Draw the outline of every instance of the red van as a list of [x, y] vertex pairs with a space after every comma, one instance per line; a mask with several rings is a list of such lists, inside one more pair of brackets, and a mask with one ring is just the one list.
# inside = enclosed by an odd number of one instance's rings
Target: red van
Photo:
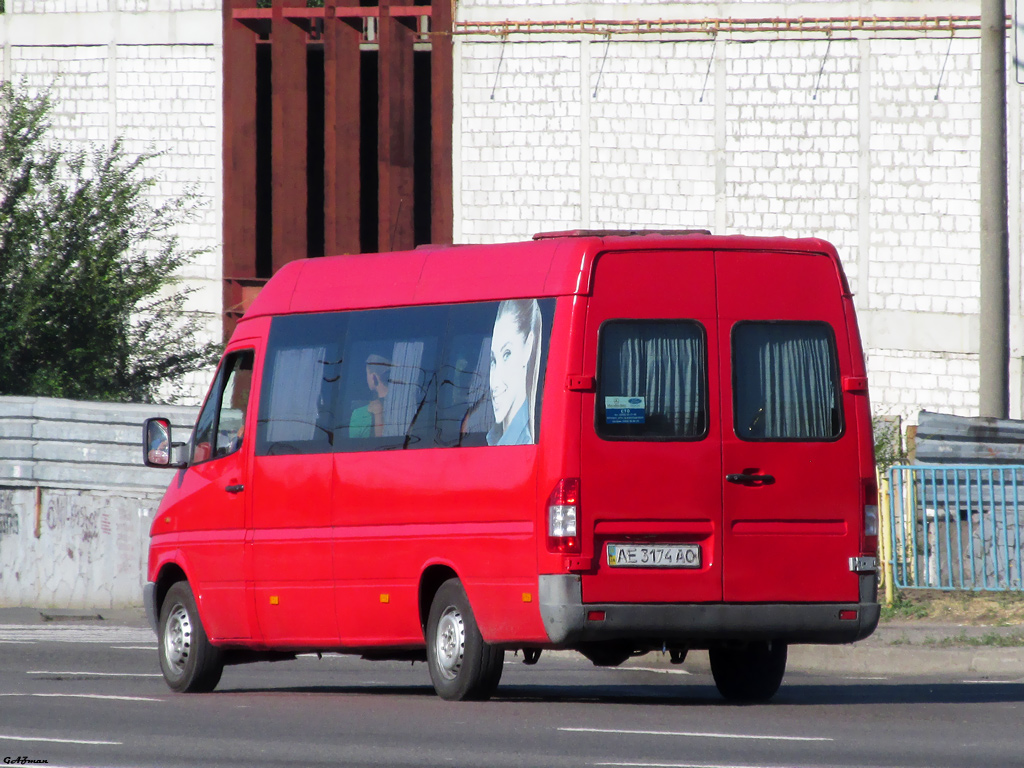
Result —
[[352, 653], [370, 658], [426, 660], [436, 692], [445, 699], [487, 699], [499, 683], [505, 651], [519, 649], [529, 664], [545, 649], [574, 649], [598, 665], [615, 665], [650, 650], [665, 650], [679, 663], [690, 649], [708, 649], [716, 686], [728, 700], [767, 700], [781, 685], [789, 643], [848, 643], [870, 635], [879, 620], [875, 576], [877, 505], [866, 373], [851, 294], [835, 249], [822, 240], [712, 236], [706, 233], [564, 232], [513, 244], [423, 248], [409, 252], [335, 257], [292, 262], [270, 280], [235, 329], [188, 444], [173, 444], [168, 421], [154, 418], [145, 424], [146, 464], [178, 469], [152, 525], [145, 604], [158, 635], [163, 676], [174, 691], [213, 690], [224, 665], [309, 651]]

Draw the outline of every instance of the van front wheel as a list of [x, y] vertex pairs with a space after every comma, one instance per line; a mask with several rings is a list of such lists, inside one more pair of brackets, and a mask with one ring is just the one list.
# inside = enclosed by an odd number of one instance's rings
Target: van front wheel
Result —
[[161, 607], [159, 626], [159, 652], [161, 669], [168, 686], [174, 691], [186, 693], [212, 691], [220, 680], [224, 666], [222, 652], [210, 644], [199, 617], [193, 593], [187, 582], [182, 581], [174, 584], [169, 589]]
[[438, 695], [445, 700], [486, 700], [493, 694], [499, 683], [503, 669], [504, 651], [491, 646], [484, 641], [477, 626], [464, 588], [457, 579], [450, 579], [441, 585], [432, 602], [428, 618], [426, 636], [428, 665], [433, 685]]
[[712, 674], [719, 692], [727, 700], [742, 703], [756, 703], [769, 701], [779, 689], [785, 672], [787, 657], [787, 644], [776, 641], [750, 642], [742, 647], [721, 647], [709, 649], [709, 657]]

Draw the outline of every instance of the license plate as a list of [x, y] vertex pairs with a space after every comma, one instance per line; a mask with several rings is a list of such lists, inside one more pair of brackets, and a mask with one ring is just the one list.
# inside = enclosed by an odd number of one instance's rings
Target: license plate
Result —
[[701, 550], [699, 544], [630, 544], [608, 543], [607, 548], [607, 561], [610, 567], [656, 568], [699, 568], [701, 564]]

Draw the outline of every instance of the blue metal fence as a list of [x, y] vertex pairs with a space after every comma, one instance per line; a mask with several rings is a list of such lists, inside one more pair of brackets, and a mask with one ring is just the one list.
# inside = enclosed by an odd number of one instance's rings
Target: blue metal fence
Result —
[[889, 548], [894, 584], [899, 587], [951, 590], [1022, 590], [1021, 503], [1024, 499], [1024, 465], [974, 465], [893, 466], [889, 471], [888, 526]]

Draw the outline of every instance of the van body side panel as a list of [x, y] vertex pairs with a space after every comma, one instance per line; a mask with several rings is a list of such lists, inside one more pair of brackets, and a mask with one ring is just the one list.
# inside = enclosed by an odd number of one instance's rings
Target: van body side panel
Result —
[[536, 445], [335, 454], [333, 519], [336, 601], [342, 645], [356, 647], [383, 645], [422, 646], [424, 641], [418, 606], [419, 577], [427, 566], [436, 564], [449, 566], [463, 582], [484, 638], [493, 643], [516, 637], [538, 622], [534, 605], [523, 600], [523, 594], [535, 592], [536, 560], [534, 537]]
[[328, 440], [310, 440], [324, 436], [320, 424], [310, 423], [309, 402], [329, 400], [322, 382], [334, 374], [335, 351], [322, 348], [310, 337], [320, 331], [329, 336], [334, 327], [324, 328], [319, 318], [293, 315], [265, 320], [265, 351], [261, 368], [255, 375], [259, 388], [251, 431], [251, 471], [245, 492], [251, 498], [247, 558], [250, 608], [258, 641], [264, 647], [297, 648], [337, 645], [338, 637], [337, 619], [333, 607], [333, 585], [331, 516], [333, 460]]
[[259, 456], [254, 458], [252, 478], [252, 516], [251, 559], [254, 605], [262, 640], [268, 645], [301, 647], [337, 643], [338, 625], [333, 605], [331, 506], [332, 457], [329, 453], [308, 455]]
[[[251, 440], [243, 442], [241, 449], [223, 457], [198, 463], [179, 471], [174, 477], [151, 528], [154, 551], [150, 558], [165, 564], [172, 560], [188, 574], [208, 635], [213, 642], [248, 640], [253, 634], [246, 598], [245, 542], [248, 496], [244, 493], [231, 493], [226, 490], [229, 486], [244, 485], [251, 459], [252, 444]], [[261, 340], [242, 332], [228, 345], [225, 355], [244, 349], [255, 349], [258, 367], [262, 350]], [[170, 549], [161, 552], [161, 545], [172, 531], [175, 535], [173, 556]], [[247, 419], [251, 421], [255, 398], [250, 398]]]
[[[558, 300], [553, 325], [546, 381], [543, 392], [543, 405], [540, 442], [538, 446], [538, 485], [536, 491], [536, 542], [537, 574], [565, 573], [565, 555], [549, 551], [547, 544], [547, 500], [558, 481], [563, 478], [579, 478], [581, 473], [581, 410], [584, 392], [569, 388], [569, 377], [585, 374], [584, 353], [585, 326], [588, 298], [584, 296], [566, 296]], [[542, 626], [540, 639], [545, 639]]]
[[[852, 401], [852, 412], [856, 413], [857, 422], [860, 439], [860, 473], [863, 481], [869, 484], [876, 482], [876, 472], [874, 450], [872, 416], [869, 393], [865, 390], [846, 394]], [[851, 376], [867, 379], [866, 363], [852, 295], [844, 296], [844, 310], [851, 353]], [[875, 554], [863, 550], [861, 554]], [[865, 436], [871, 436], [870, 440]]]
[[[596, 393], [583, 394], [581, 508], [583, 551], [594, 558], [592, 570], [582, 574], [583, 603], [628, 603], [705, 602], [722, 600], [721, 511], [721, 451], [719, 442], [717, 340], [713, 256], [710, 251], [611, 251], [598, 256], [586, 323], [585, 370], [598, 378]], [[684, 545], [697, 548], [698, 559], [687, 567], [613, 566], [608, 547], [617, 545]], [[698, 397], [701, 425], [687, 438], [646, 438], [644, 429], [658, 430], [656, 409], [683, 409], [677, 400], [691, 396]], [[614, 401], [596, 402], [611, 392], [643, 400], [628, 417], [613, 414]], [[664, 362], [665, 356], [686, 355], [693, 346], [694, 380], [680, 381], [677, 373], [683, 361]], [[636, 429], [617, 430], [619, 420], [634, 418]], [[629, 360], [612, 366], [601, 355]], [[689, 344], [674, 340], [679, 332], [690, 335]], [[623, 328], [621, 341], [612, 337]]]
[[[859, 601], [859, 576], [850, 570], [849, 559], [858, 555], [863, 515], [859, 466], [862, 435], [852, 396], [841, 393], [841, 376], [851, 374], [852, 358], [843, 303], [843, 290], [834, 261], [824, 254], [810, 253], [719, 251], [717, 260], [723, 419], [722, 440], [724, 476], [767, 476], [771, 482], [724, 482], [723, 598], [727, 602], [796, 602]], [[821, 345], [832, 344], [838, 368], [820, 377], [829, 397], [841, 403], [841, 413], [832, 414], [821, 435], [807, 438], [777, 435], [790, 427], [764, 426], [775, 408], [797, 413], [816, 396], [800, 377], [804, 341], [790, 340], [760, 350], [760, 357], [742, 360], [741, 339], [751, 330], [786, 337], [805, 332]], [[772, 391], [746, 415], [737, 415], [737, 388], [745, 389], [759, 376], [772, 378]]]
[[177, 546], [181, 551], [181, 567], [188, 574], [205, 622], [209, 616], [208, 636], [212, 639], [248, 637], [250, 631], [244, 604], [243, 549], [245, 529], [245, 498], [225, 493], [225, 486], [241, 482], [244, 475], [244, 461], [241, 453], [191, 467], [185, 471], [175, 491], [176, 502], [166, 505], [154, 522], [152, 534], [157, 537], [164, 531], [174, 530], [179, 534]]

